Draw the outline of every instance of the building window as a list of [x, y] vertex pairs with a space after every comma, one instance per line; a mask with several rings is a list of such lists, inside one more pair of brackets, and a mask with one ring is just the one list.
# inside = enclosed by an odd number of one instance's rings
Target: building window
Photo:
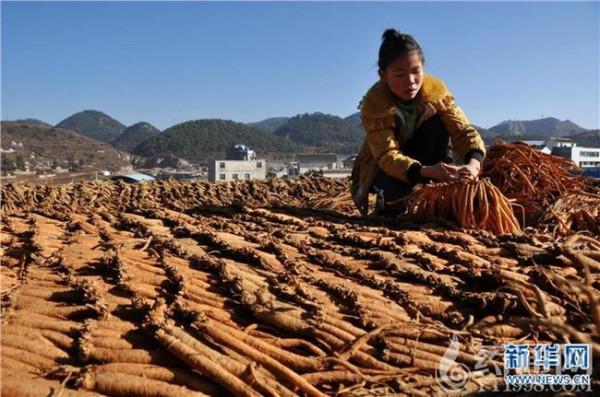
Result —
[[251, 174], [247, 173], [245, 175], [245, 179], [248, 180], [252, 179], [251, 178]]
[[238, 174], [234, 173], [233, 175], [232, 173], [232, 179], [234, 180], [238, 180]]
[[220, 180], [224, 180], [226, 179], [226, 175], [224, 174], [220, 174], [219, 177]]
[[583, 157], [600, 157], [600, 152], [584, 151], [583, 151], [579, 154]]
[[219, 167], [222, 169], [224, 169], [226, 165], [225, 162], [220, 162]]
[[258, 161], [256, 164], [257, 168], [262, 168], [262, 162]]

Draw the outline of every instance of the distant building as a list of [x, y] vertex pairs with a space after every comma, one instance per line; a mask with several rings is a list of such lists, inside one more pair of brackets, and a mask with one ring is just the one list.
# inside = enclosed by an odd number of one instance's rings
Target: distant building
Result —
[[129, 173], [131, 174], [116, 175], [110, 178], [113, 180], [120, 180], [129, 183], [137, 183], [147, 181], [153, 181], [156, 179], [155, 178], [149, 175], [140, 173]]
[[274, 167], [270, 165], [267, 172], [267, 177], [284, 178], [288, 176], [288, 168], [284, 166], [276, 167]]
[[521, 141], [523, 142], [542, 152], [542, 153], [549, 154], [551, 153], [551, 148], [547, 146], [546, 141], [540, 140], [524, 140], [526, 141]]
[[357, 155], [352, 155], [354, 156], [350, 156], [343, 160], [343, 168], [348, 168], [352, 169], [355, 161], [357, 157]]
[[552, 149], [552, 148], [559, 147], [571, 147], [576, 146], [576, 143], [567, 138], [557, 137], [552, 137], [548, 139], [547, 139], [545, 143], [546, 146]]
[[524, 140], [526, 141], [521, 141], [535, 148], [540, 149], [544, 147], [545, 147], [545, 141], [543, 140]]
[[60, 166], [56, 166], [53, 170], [55, 173], [59, 174], [68, 173], [69, 171], [69, 169], [68, 168], [64, 168]]
[[240, 180], [253, 180], [257, 179], [261, 180], [266, 178], [266, 161], [263, 159], [256, 159], [252, 160], [214, 160], [209, 162], [208, 173], [208, 180], [212, 182], [220, 182]]
[[336, 168], [337, 158], [336, 154], [296, 154], [296, 160], [298, 164], [298, 173], [301, 175], [309, 171], [320, 171], [326, 169], [332, 169]]
[[250, 149], [248, 146], [241, 144], [237, 144], [226, 150], [226, 160], [256, 160], [256, 155], [255, 151]]
[[298, 162], [289, 162], [287, 166], [287, 176], [289, 179], [293, 179], [298, 177], [300, 175], [299, 170], [299, 166]]
[[573, 161], [577, 166], [582, 168], [593, 167], [600, 167], [600, 148], [579, 147], [574, 142], [571, 146], [563, 145], [552, 147], [552, 154], [566, 158]]

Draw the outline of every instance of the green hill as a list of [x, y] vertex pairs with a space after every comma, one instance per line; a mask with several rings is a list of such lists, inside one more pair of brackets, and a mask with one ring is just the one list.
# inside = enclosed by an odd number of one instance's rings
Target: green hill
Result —
[[344, 120], [348, 121], [357, 126], [362, 128], [362, 126], [360, 118], [360, 114], [361, 113], [357, 112], [349, 116], [344, 119]]
[[25, 118], [27, 119], [23, 119], [13, 120], [16, 122], [34, 124], [39, 125], [45, 127], [52, 127], [52, 125], [38, 119], [32, 118]]
[[297, 115], [289, 120], [282, 126], [275, 131], [274, 135], [289, 139], [296, 142], [309, 146], [316, 147], [330, 152], [339, 153], [352, 153], [358, 151], [359, 146], [364, 138], [364, 134], [361, 127], [350, 120], [331, 115], [321, 113], [317, 113]]
[[111, 145], [116, 148], [123, 151], [130, 152], [138, 145], [144, 141], [160, 133], [160, 130], [146, 122], [139, 122], [125, 129], [122, 134], [110, 142]]
[[2, 154], [2, 171], [11, 171], [15, 169], [23, 170], [27, 161], [31, 170], [50, 171], [58, 166], [69, 169], [73, 171], [96, 170], [106, 169], [111, 170], [117, 170], [130, 165], [125, 156], [109, 145], [89, 138], [71, 131], [58, 128], [42, 126], [34, 123], [16, 122], [2, 122], [2, 149], [9, 151]]
[[133, 153], [140, 156], [149, 157], [172, 155], [197, 163], [202, 162], [211, 158], [223, 157], [227, 148], [237, 143], [246, 144], [260, 155], [266, 155], [270, 153], [290, 153], [303, 150], [302, 145], [277, 137], [244, 124], [227, 120], [213, 119], [205, 119], [185, 122], [169, 128], [163, 132], [143, 142], [134, 148]]
[[269, 133], [273, 133], [277, 129], [287, 122], [291, 118], [287, 117], [272, 117], [274, 118], [269, 118], [261, 121], [252, 123], [248, 123], [249, 126], [257, 128], [261, 130]]
[[578, 133], [573, 135], [567, 137], [578, 144], [576, 145], [587, 147], [600, 147], [600, 130], [596, 129], [597, 130], [590, 130]]
[[93, 110], [87, 110], [77, 113], [65, 119], [56, 125], [57, 128], [69, 129], [90, 138], [109, 143], [123, 133], [126, 127], [122, 123], [101, 112]]
[[512, 120], [504, 121], [492, 127], [488, 130], [493, 134], [499, 136], [514, 136], [518, 137], [525, 136], [537, 136], [547, 138], [551, 137], [570, 136], [587, 130], [568, 120], [562, 121], [553, 117], [548, 117], [540, 119], [523, 121], [521, 120]]

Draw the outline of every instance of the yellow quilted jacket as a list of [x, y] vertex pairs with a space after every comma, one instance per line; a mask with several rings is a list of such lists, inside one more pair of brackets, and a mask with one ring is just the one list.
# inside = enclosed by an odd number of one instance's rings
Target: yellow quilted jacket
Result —
[[[361, 122], [366, 133], [366, 137], [355, 161], [352, 176], [352, 191], [354, 202], [364, 215], [368, 212], [368, 195], [374, 178], [381, 170], [387, 174], [401, 180], [408, 181], [407, 169], [419, 161], [402, 154], [403, 136], [402, 126], [397, 123], [395, 97], [384, 82], [380, 80], [371, 87], [359, 105]], [[478, 151], [485, 155], [485, 146], [480, 134], [472, 125], [462, 110], [454, 101], [454, 97], [448, 90], [443, 81], [426, 73], [419, 96], [417, 128], [433, 115], [438, 114], [448, 131], [454, 151], [463, 159], [472, 151]]]

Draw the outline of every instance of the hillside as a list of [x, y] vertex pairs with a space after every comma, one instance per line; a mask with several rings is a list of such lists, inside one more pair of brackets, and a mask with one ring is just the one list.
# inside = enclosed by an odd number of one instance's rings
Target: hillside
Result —
[[2, 154], [2, 171], [9, 171], [25, 168], [25, 162], [29, 162], [31, 170], [51, 171], [58, 166], [75, 171], [86, 170], [98, 170], [102, 169], [115, 170], [129, 165], [124, 156], [109, 145], [89, 138], [68, 130], [51, 127], [46, 127], [31, 123], [15, 122], [2, 122], [2, 149], [14, 151]]
[[316, 147], [335, 153], [352, 153], [357, 152], [364, 137], [362, 129], [354, 123], [336, 116], [320, 113], [298, 115], [292, 118], [274, 132], [274, 135], [289, 139], [296, 142], [309, 146]]
[[256, 151], [258, 155], [264, 155], [268, 153], [303, 151], [302, 145], [269, 134], [244, 124], [226, 120], [212, 119], [185, 122], [171, 127], [160, 134], [145, 141], [134, 148], [133, 153], [137, 155], [148, 157], [172, 155], [194, 162], [201, 162], [213, 157], [223, 157], [226, 149], [232, 145], [242, 143], [247, 145]]
[[510, 120], [502, 122], [488, 129], [495, 135], [510, 136], [536, 136], [544, 138], [563, 136], [569, 136], [587, 130], [568, 120], [562, 121], [553, 117], [526, 121], [514, 120]]
[[248, 125], [252, 127], [257, 128], [265, 132], [272, 133], [277, 129], [287, 122], [291, 118], [287, 117], [275, 117], [269, 118], [258, 122], [248, 123]]
[[104, 113], [93, 110], [86, 110], [77, 113], [63, 120], [55, 126], [58, 128], [68, 129], [76, 132], [93, 139], [108, 143], [117, 138], [125, 130], [126, 126]]
[[590, 130], [578, 133], [569, 137], [569, 138], [575, 142], [580, 146], [595, 147], [600, 147], [600, 130], [596, 129], [597, 130]]
[[360, 126], [361, 126], [360, 114], [361, 113], [357, 112], [343, 119], [350, 122], [355, 125]]
[[160, 130], [146, 122], [139, 122], [125, 129], [122, 134], [110, 142], [111, 145], [119, 150], [130, 152], [138, 145], [144, 141], [160, 133]]
[[39, 125], [45, 127], [52, 127], [52, 125], [38, 119], [32, 118], [25, 118], [27, 119], [22, 119], [14, 120], [15, 122], [26, 123], [34, 124]]

